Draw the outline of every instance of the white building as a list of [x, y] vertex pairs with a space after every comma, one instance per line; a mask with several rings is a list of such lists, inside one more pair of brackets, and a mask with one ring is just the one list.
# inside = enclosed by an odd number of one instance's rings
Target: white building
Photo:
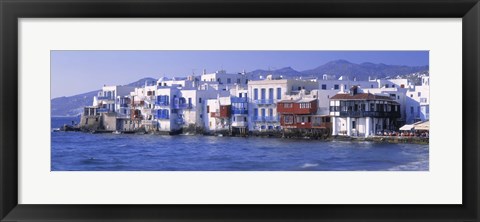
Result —
[[369, 93], [363, 93], [359, 92], [358, 87], [353, 86], [349, 93], [340, 93], [332, 97], [330, 101], [330, 113], [332, 124], [332, 135], [342, 135], [367, 137], [373, 134], [387, 130], [397, 130], [399, 126], [396, 121], [400, 116], [400, 104], [398, 103], [388, 95], [377, 95]]
[[116, 112], [118, 107], [120, 106], [120, 100], [117, 100], [117, 96], [119, 98], [127, 96], [135, 89], [135, 87], [127, 86], [121, 86], [117, 85], [115, 86], [103, 86], [101, 91], [93, 98], [93, 106], [99, 107], [98, 112]]
[[276, 103], [281, 100], [287, 95], [294, 94], [298, 94], [301, 90], [305, 90], [309, 91], [318, 88], [318, 83], [311, 81], [288, 79], [275, 79], [270, 75], [264, 80], [248, 81], [248, 109], [249, 119], [248, 126], [250, 131], [256, 131], [279, 130], [280, 126], [279, 120], [276, 109]]
[[231, 102], [230, 95], [226, 97], [221, 97], [214, 99], [206, 99], [206, 123], [207, 121], [206, 127], [207, 131], [213, 132], [218, 131], [231, 131]]
[[420, 121], [424, 121], [429, 120], [430, 113], [430, 109], [429, 105], [430, 101], [429, 91], [430, 93], [429, 80], [430, 80], [428, 76], [424, 76], [422, 79], [422, 84], [419, 86], [414, 86], [414, 88], [406, 92], [406, 123], [409, 124], [414, 123]]
[[233, 84], [239, 85], [243, 85], [247, 84], [248, 80], [246, 76], [245, 72], [234, 74], [230, 74], [228, 73], [224, 70], [217, 71], [213, 73], [208, 73], [204, 70], [203, 74], [201, 75], [200, 80], [203, 82], [214, 82], [220, 84], [235, 85]]

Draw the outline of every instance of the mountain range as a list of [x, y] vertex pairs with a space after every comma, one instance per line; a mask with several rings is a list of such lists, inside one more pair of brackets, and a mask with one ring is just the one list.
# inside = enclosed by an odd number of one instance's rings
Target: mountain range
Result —
[[[337, 78], [341, 76], [346, 76], [350, 79], [363, 80], [368, 80], [369, 77], [382, 79], [387, 78], [408, 78], [415, 82], [418, 75], [414, 75], [413, 80], [411, 74], [418, 73], [428, 74], [429, 66], [416, 66], [394, 65], [367, 63], [356, 64], [345, 60], [334, 60], [310, 70], [298, 71], [290, 67], [286, 67], [273, 70], [266, 70], [258, 69], [247, 73], [248, 79], [254, 80], [264, 78], [268, 75], [272, 75], [276, 77], [291, 78], [299, 77], [306, 78], [322, 78], [323, 74], [335, 75]], [[76, 116], [81, 114], [84, 106], [92, 105], [94, 96], [98, 94], [98, 90], [67, 97], [59, 97], [51, 100], [51, 116]], [[145, 81], [156, 81], [156, 78], [147, 77], [126, 85], [138, 87], [145, 85]]]
[[427, 71], [429, 70], [429, 66], [416, 66], [394, 65], [388, 65], [381, 63], [377, 64], [371, 63], [365, 63], [357, 64], [344, 60], [334, 60], [310, 70], [298, 71], [290, 67], [287, 67], [275, 70], [262, 70], [260, 69], [247, 73], [251, 79], [257, 79], [261, 76], [264, 77], [269, 74], [271, 74], [277, 77], [281, 76], [285, 78], [299, 77], [322, 78], [323, 74], [336, 75], [337, 77], [346, 76], [350, 79], [356, 78], [358, 81], [367, 80], [371, 77], [380, 79], [385, 78], [391, 78], [395, 76]]

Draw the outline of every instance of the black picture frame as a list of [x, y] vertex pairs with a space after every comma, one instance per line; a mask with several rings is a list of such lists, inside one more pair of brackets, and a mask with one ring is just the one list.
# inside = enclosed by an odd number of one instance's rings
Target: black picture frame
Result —
[[[479, 143], [478, 136], [479, 116], [480, 69], [479, 26], [480, 6], [477, 0], [369, 0], [365, 1], [351, 0], [218, 0], [122, 0], [116, 1], [102, 0], [98, 1], [86, 0], [0, 0], [1, 26], [0, 97], [0, 221], [196, 221], [325, 221], [479, 221]], [[311, 18], [316, 17], [423, 18], [462, 18], [463, 63], [462, 67], [463, 137], [463, 176], [463, 205], [258, 205], [28, 205], [18, 204], [18, 125], [18, 104], [17, 100], [18, 88], [18, 18], [53, 18], [63, 18], [86, 17], [90, 18], [151, 17], [256, 17], [260, 18], [295, 17]]]

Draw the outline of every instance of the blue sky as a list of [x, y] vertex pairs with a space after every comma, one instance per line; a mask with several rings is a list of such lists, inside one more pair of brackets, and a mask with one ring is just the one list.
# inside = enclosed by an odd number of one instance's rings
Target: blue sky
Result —
[[289, 66], [298, 71], [313, 69], [330, 61], [341, 59], [356, 63], [368, 62], [395, 65], [421, 66], [429, 64], [428, 51], [202, 51], [87, 51], [51, 51], [51, 98], [70, 96], [99, 89], [104, 85], [121, 85], [136, 81], [145, 77], [158, 78], [162, 77], [185, 76], [192, 74], [201, 74], [203, 69], [212, 72], [223, 69], [230, 73], [236, 73], [244, 70], [248, 72], [257, 69], [278, 69]]

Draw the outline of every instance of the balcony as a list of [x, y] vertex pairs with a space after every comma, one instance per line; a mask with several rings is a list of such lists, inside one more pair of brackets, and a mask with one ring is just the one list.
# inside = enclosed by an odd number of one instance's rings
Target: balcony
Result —
[[231, 99], [231, 103], [245, 103], [247, 102], [247, 98], [245, 97], [240, 98], [238, 97], [232, 97]]
[[172, 108], [177, 109], [191, 109], [193, 108], [192, 104], [184, 103], [182, 104], [174, 104]]
[[97, 96], [97, 99], [100, 100], [113, 100], [113, 98], [108, 96]]
[[237, 115], [246, 115], [248, 114], [248, 110], [246, 109], [232, 109], [232, 114]]
[[168, 119], [171, 117], [168, 115], [157, 115], [156, 118], [159, 119]]
[[155, 105], [164, 106], [169, 106], [169, 102], [167, 101], [155, 101]]
[[244, 121], [235, 121], [231, 123], [232, 127], [247, 127], [248, 123]]
[[109, 109], [105, 108], [98, 108], [97, 111], [97, 113], [108, 113], [109, 111]]
[[253, 103], [259, 105], [269, 105], [274, 103], [273, 100], [274, 99], [262, 99], [258, 100], [253, 100]]
[[356, 118], [365, 117], [386, 118], [397, 118], [401, 117], [400, 112], [390, 111], [392, 112], [374, 111], [340, 111], [340, 116], [343, 117], [352, 117]]
[[278, 116], [253, 116], [252, 119], [255, 122], [277, 122], [279, 120]]
[[141, 123], [143, 125], [156, 125], [157, 123], [157, 121], [153, 120], [142, 120]]

